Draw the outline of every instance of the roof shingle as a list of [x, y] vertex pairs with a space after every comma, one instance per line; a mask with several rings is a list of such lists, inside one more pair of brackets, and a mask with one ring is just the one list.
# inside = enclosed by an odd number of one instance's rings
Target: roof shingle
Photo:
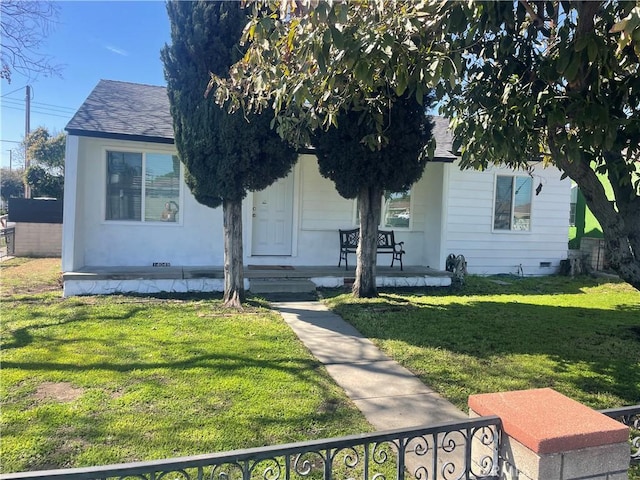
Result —
[[[69, 134], [81, 136], [124, 139], [162, 143], [174, 143], [173, 121], [170, 112], [170, 105], [165, 87], [109, 80], [101, 80], [65, 127]], [[434, 160], [445, 161], [454, 161], [456, 156], [452, 151], [453, 137], [449, 128], [449, 123], [446, 118], [434, 116], [433, 134], [436, 140]]]
[[100, 81], [66, 126], [65, 130], [73, 135], [140, 140], [163, 143], [174, 143], [174, 136], [172, 118], [170, 112], [170, 106], [165, 87], [107, 80]]

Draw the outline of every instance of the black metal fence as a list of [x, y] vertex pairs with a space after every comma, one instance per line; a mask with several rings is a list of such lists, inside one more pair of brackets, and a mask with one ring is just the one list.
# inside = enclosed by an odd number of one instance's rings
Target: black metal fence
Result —
[[600, 410], [600, 412], [620, 422], [629, 427], [630, 431], [631, 459], [630, 460], [630, 465], [640, 465], [640, 405]]
[[[15, 473], [0, 475], [0, 480], [51, 479], [83, 480], [88, 479], [191, 480], [322, 480], [345, 479], [376, 480], [403, 480], [408, 476], [418, 479], [441, 480], [456, 479], [483, 480], [497, 480], [500, 476], [500, 447], [503, 427], [499, 417], [489, 416], [470, 419], [463, 422], [449, 422], [430, 426], [371, 433], [328, 439], [145, 462], [67, 469]], [[630, 427], [631, 465], [640, 465], [640, 405], [599, 411]]]
[[391, 479], [404, 480], [406, 472], [417, 479], [494, 479], [498, 479], [498, 460], [502, 421], [497, 417], [480, 417], [462, 422], [451, 422], [432, 426], [363, 434], [331, 439], [312, 441], [155, 461], [83, 468], [29, 472], [0, 475], [0, 479], [114, 479], [135, 478], [141, 480], [203, 480], [321, 480], [346, 479], [376, 480]]

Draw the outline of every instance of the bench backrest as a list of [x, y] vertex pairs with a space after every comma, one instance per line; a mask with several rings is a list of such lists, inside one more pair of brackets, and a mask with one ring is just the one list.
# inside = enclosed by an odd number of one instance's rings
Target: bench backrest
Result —
[[377, 248], [394, 248], [395, 244], [394, 231], [379, 230], [377, 236]]
[[[341, 248], [356, 248], [359, 242], [359, 229], [353, 229], [349, 230], [339, 230], [340, 238], [340, 244]], [[395, 244], [394, 234], [394, 230], [378, 230], [377, 237], [377, 248], [394, 248]]]
[[356, 248], [359, 242], [359, 229], [353, 229], [349, 230], [339, 230], [340, 238], [340, 248]]

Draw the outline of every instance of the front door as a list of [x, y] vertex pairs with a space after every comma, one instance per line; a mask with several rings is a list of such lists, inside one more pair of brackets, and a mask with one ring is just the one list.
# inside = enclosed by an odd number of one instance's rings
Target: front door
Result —
[[293, 199], [293, 175], [289, 174], [286, 178], [279, 180], [269, 187], [262, 191], [253, 193], [253, 201], [252, 250], [252, 255], [291, 255], [292, 251]]

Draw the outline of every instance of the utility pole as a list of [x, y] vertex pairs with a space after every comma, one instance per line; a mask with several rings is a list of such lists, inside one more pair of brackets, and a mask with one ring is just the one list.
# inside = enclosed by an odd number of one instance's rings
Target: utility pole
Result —
[[[31, 89], [30, 85], [26, 85], [25, 104], [25, 172], [29, 169], [30, 163], [28, 152], [29, 147], [28, 142], [28, 136], [30, 132], [30, 109]], [[25, 198], [31, 198], [31, 190], [29, 185], [25, 182]]]
[[12, 149], [10, 149], [8, 150], [10, 155], [9, 158], [9, 171], [12, 171]]

